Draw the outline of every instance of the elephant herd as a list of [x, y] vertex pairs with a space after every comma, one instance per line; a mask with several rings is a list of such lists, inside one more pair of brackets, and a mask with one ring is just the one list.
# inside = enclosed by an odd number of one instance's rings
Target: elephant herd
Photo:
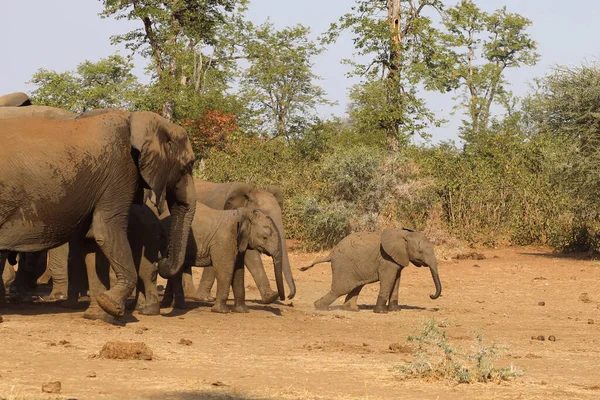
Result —
[[[288, 299], [295, 298], [296, 288], [287, 251], [282, 214], [283, 198], [279, 187], [271, 186], [261, 189], [242, 182], [214, 183], [194, 178], [192, 174], [195, 156], [184, 129], [151, 112], [130, 112], [113, 109], [102, 109], [76, 114], [57, 108], [32, 105], [26, 93], [15, 93], [0, 97], [0, 236], [0, 285], [22, 294], [37, 283], [52, 281], [52, 293], [44, 299], [48, 301], [64, 300], [65, 306], [77, 305], [79, 296], [90, 294], [90, 305], [84, 314], [86, 318], [110, 320], [124, 316], [127, 298], [135, 294], [134, 306], [140, 314], [159, 315], [161, 307], [185, 307], [185, 298], [214, 302], [211, 312], [248, 312], [245, 302], [244, 266], [249, 269], [265, 304], [285, 298], [284, 278], [289, 289]], [[331, 291], [315, 302], [316, 309], [325, 309], [340, 296], [347, 294], [345, 308], [357, 311], [356, 299], [364, 284], [380, 281], [380, 291], [374, 312], [398, 310], [398, 289], [401, 271], [410, 263], [430, 268], [436, 288], [435, 298], [439, 297], [441, 288], [433, 246], [422, 234], [406, 229], [387, 228], [382, 234], [359, 233], [348, 236], [335, 247], [329, 256], [301, 269], [305, 270], [320, 262], [331, 261], [333, 276]], [[277, 290], [272, 290], [260, 254], [272, 256]], [[195, 288], [191, 278], [191, 267], [204, 267], [199, 287]], [[168, 280], [161, 302], [157, 288], [157, 274]], [[234, 296], [234, 308], [227, 307], [230, 286]], [[216, 297], [211, 297], [211, 289], [216, 280]], [[5, 292], [0, 292], [0, 302], [4, 303]], [[16, 273], [11, 266], [20, 263]]]

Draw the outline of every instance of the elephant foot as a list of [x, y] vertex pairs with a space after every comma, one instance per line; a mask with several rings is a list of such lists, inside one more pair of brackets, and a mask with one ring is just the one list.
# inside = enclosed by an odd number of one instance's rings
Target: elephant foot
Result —
[[263, 294], [261, 294], [262, 300], [262, 304], [270, 304], [277, 300], [279, 296], [280, 295], [276, 292], [269, 289], [268, 291], [267, 291]]
[[100, 320], [109, 323], [113, 323], [117, 320], [112, 316], [103, 311], [101, 308], [96, 305], [92, 305], [84, 312], [83, 317], [84, 319], [93, 320]]
[[161, 301], [160, 303], [160, 307], [163, 308], [168, 308], [172, 306], [173, 304], [173, 298], [171, 297], [164, 296]]
[[49, 274], [45, 273], [39, 277], [36, 282], [37, 285], [41, 285], [48, 284], [51, 278], [51, 275]]
[[145, 305], [137, 309], [138, 313], [142, 315], [159, 315], [160, 313], [160, 305], [157, 303], [156, 303], [149, 305]]
[[329, 311], [329, 305], [325, 305], [323, 304], [318, 300], [314, 302], [314, 306], [316, 310], [321, 311]]
[[343, 307], [342, 308], [343, 310], [348, 311], [354, 312], [358, 312], [359, 310], [358, 306], [350, 303], [344, 303]]
[[173, 303], [173, 308], [178, 309], [186, 309], [190, 307], [187, 307], [185, 300], [176, 298]]
[[125, 301], [125, 309], [129, 311], [136, 310], [134, 309], [139, 309], [137, 301], [134, 299], [129, 299]]
[[210, 292], [202, 292], [198, 291], [192, 298], [197, 301], [204, 302], [211, 302], [211, 303], [216, 301], [216, 297], [211, 296]]
[[400, 309], [398, 302], [399, 301], [390, 301], [388, 305], [387, 310], [391, 312], [399, 311]]
[[211, 312], [222, 313], [230, 313], [231, 311], [227, 305], [222, 303], [217, 302], [211, 309]]
[[63, 301], [68, 299], [68, 297], [65, 293], [59, 292], [52, 292], [47, 296], [43, 296], [42, 299], [45, 302], [50, 302]]
[[377, 301], [375, 307], [373, 311], [376, 313], [387, 313], [388, 311], [387, 307], [386, 306], [387, 300], [384, 298], [380, 296], [378, 296]]
[[238, 305], [234, 305], [232, 311], [236, 313], [249, 313], [250, 310], [249, 307], [244, 304], [240, 304]]
[[124, 312], [125, 306], [124, 301], [118, 302], [111, 298], [109, 294], [106, 292], [98, 296], [97, 300], [98, 304], [105, 312], [114, 317], [119, 318], [124, 317]]

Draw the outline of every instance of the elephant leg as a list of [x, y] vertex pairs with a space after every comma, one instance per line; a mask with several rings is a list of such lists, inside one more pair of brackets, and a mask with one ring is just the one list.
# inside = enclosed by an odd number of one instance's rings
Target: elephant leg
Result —
[[393, 290], [390, 296], [388, 306], [388, 311], [396, 311], [400, 310], [398, 301], [399, 297], [399, 288], [402, 269], [402, 268], [398, 270], [394, 284]]
[[173, 296], [173, 308], [180, 309], [185, 309], [186, 307], [185, 302], [185, 298], [183, 286], [183, 278], [181, 273], [176, 275], [169, 279], [168, 285], [171, 284], [171, 288]]
[[0, 306], [4, 306], [6, 303], [6, 291], [4, 276], [5, 278], [5, 272], [6, 260], [7, 256], [5, 252], [0, 252], [0, 291], [1, 289], [0, 296]]
[[203, 268], [201, 279], [199, 283], [198, 289], [195, 297], [200, 301], [214, 302], [215, 298], [211, 296], [211, 290], [214, 283], [216, 279], [216, 275], [213, 266]]
[[[48, 261], [46, 270], [52, 279], [52, 292], [44, 299], [48, 301], [63, 300], [68, 299], [69, 290], [68, 267], [69, 247], [68, 243], [48, 251]], [[82, 270], [82, 264], [79, 268]]]
[[347, 295], [343, 306], [345, 310], [350, 311], [359, 311], [359, 309], [357, 303], [357, 299], [360, 292], [364, 286], [365, 285], [360, 285], [352, 290]]
[[380, 289], [376, 304], [374, 310], [375, 313], [387, 313], [388, 311], [386, 306], [389, 299], [395, 283], [397, 275], [398, 269], [395, 265], [391, 266], [387, 264], [382, 264], [384, 265], [380, 265], [379, 274], [380, 285]]
[[232, 283], [233, 274], [235, 266], [235, 260], [229, 260], [225, 258], [217, 260], [213, 256], [213, 266], [216, 274], [217, 286], [217, 290], [215, 303], [211, 309], [212, 312], [227, 313], [231, 311], [226, 304], [229, 296], [229, 289]]
[[196, 289], [193, 282], [193, 275], [191, 265], [183, 269], [182, 278], [182, 282], [183, 290], [185, 298], [189, 298], [196, 299]]
[[314, 305], [315, 309], [323, 311], [328, 311], [331, 304], [341, 296], [337, 294], [335, 294], [332, 290], [325, 295], [319, 299], [314, 302]]
[[85, 256], [85, 268], [87, 271], [90, 299], [90, 304], [84, 313], [83, 317], [87, 319], [98, 319], [110, 322], [114, 319], [114, 317], [105, 312], [98, 303], [98, 299], [107, 289], [110, 283], [109, 270], [110, 269], [109, 262], [106, 258], [99, 250], [95, 252], [88, 252]]
[[29, 276], [28, 266], [27, 253], [19, 253], [15, 279], [13, 283], [10, 288], [11, 297], [14, 296], [18, 299], [22, 299], [26, 294], [28, 290], [28, 274]]
[[141, 302], [138, 298], [138, 305], [137, 309], [140, 314], [147, 315], [156, 315], [160, 314], [160, 308], [157, 287], [157, 269], [152, 262], [142, 256], [139, 269], [139, 285], [138, 296], [141, 296]]
[[234, 296], [234, 304], [233, 311], [240, 313], [245, 313], [249, 312], [249, 308], [245, 305], [245, 291], [244, 276], [245, 272], [244, 267], [244, 260], [239, 256], [235, 263], [232, 285]]
[[166, 285], [160, 305], [161, 308], [168, 308], [172, 306], [173, 304], [173, 289], [172, 278], [168, 278]]
[[271, 289], [269, 280], [266, 274], [259, 251], [253, 250], [247, 250], [245, 254], [244, 262], [251, 274], [260, 292], [263, 304], [268, 304], [273, 303], [278, 297], [278, 292]]
[[101, 308], [109, 314], [115, 317], [123, 317], [125, 309], [125, 299], [132, 293], [136, 286], [137, 280], [137, 275], [126, 231], [123, 227], [127, 227], [127, 212], [122, 215], [116, 214], [109, 216], [102, 212], [95, 212], [93, 219], [93, 223], [95, 240], [110, 263], [111, 267], [115, 273], [117, 280], [116, 284], [106, 291], [98, 296], [97, 301]]
[[39, 285], [44, 285], [49, 283], [52, 276], [49, 266], [50, 265], [47, 265], [42, 275], [38, 278], [36, 283]]

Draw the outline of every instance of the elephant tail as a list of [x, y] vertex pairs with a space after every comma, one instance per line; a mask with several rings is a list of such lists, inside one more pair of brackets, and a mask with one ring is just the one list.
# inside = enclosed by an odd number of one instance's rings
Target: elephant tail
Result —
[[318, 259], [312, 262], [310, 265], [299, 268], [300, 271], [305, 271], [311, 268], [317, 264], [328, 262], [331, 262], [331, 254], [330, 254], [325, 257]]

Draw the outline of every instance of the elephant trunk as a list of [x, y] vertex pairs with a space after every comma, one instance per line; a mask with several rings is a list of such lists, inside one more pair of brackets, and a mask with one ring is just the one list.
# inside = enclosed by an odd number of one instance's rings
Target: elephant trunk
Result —
[[191, 176], [186, 175], [182, 180], [176, 189], [175, 200], [172, 205], [169, 204], [171, 218], [169, 230], [168, 245], [165, 257], [158, 262], [158, 271], [161, 276], [166, 279], [172, 277], [180, 272], [184, 262], [188, 240], [196, 208], [195, 190]]
[[429, 266], [432, 276], [436, 289], [436, 290], [435, 294], [431, 295], [430, 296], [431, 299], [437, 299], [441, 294], [442, 288], [438, 273], [437, 264], [437, 262], [433, 261]]
[[[285, 290], [283, 282], [283, 252], [282, 247], [281, 240], [277, 240], [276, 245], [275, 251], [273, 251], [271, 255], [273, 260], [275, 277], [276, 281], [277, 288], [280, 300], [285, 300]], [[281, 231], [278, 232], [279, 237], [281, 237]], [[275, 224], [275, 228], [278, 229]]]
[[282, 265], [283, 273], [285, 277], [287, 284], [290, 290], [288, 297], [289, 300], [293, 299], [296, 293], [296, 287], [292, 272], [287, 250], [285, 232], [281, 218], [275, 218], [274, 221], [280, 234], [281, 249], [282, 257]]

